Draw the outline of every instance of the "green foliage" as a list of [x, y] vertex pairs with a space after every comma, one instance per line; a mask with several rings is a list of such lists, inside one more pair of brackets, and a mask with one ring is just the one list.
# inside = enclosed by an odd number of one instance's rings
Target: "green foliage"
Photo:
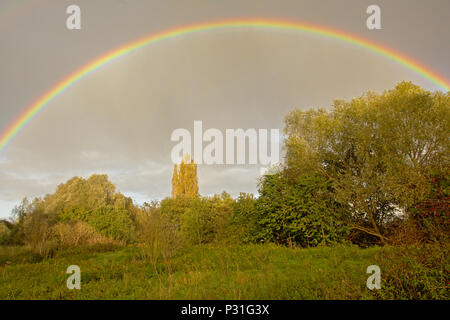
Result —
[[288, 137], [286, 143], [286, 170], [290, 177], [298, 177], [305, 171], [312, 170], [330, 179], [336, 199], [343, 204], [351, 204], [347, 214], [353, 228], [379, 238], [381, 242], [386, 242], [390, 224], [395, 217], [396, 210], [405, 209], [427, 196], [430, 174], [440, 168], [449, 168], [449, 145], [448, 132], [450, 116], [450, 94], [431, 93], [408, 82], [402, 82], [393, 89], [378, 95], [370, 92], [349, 102], [336, 100], [332, 110], [305, 111], [295, 110], [286, 117], [285, 133]]
[[63, 221], [82, 221], [86, 222], [90, 219], [91, 213], [91, 211], [83, 207], [67, 207], [69, 208], [64, 208], [58, 215], [59, 219]]
[[220, 195], [216, 195], [212, 197], [200, 197], [190, 198], [182, 197], [174, 199], [164, 199], [161, 203], [161, 215], [169, 220], [183, 236], [188, 243], [193, 244], [209, 243], [215, 241], [224, 239], [228, 237], [226, 228], [232, 209], [232, 205], [234, 200], [225, 192]]
[[450, 232], [450, 185], [448, 177], [440, 174], [435, 174], [429, 183], [429, 194], [422, 200], [410, 207], [407, 212], [406, 218], [402, 220], [400, 225], [397, 231], [394, 235], [394, 239], [396, 243], [405, 244], [420, 244], [434, 242], [448, 243]]
[[182, 223], [181, 219], [183, 218], [184, 213], [191, 205], [194, 199], [183, 197], [178, 198], [167, 198], [161, 201], [160, 206], [161, 215], [173, 224], [179, 229]]
[[109, 181], [107, 175], [93, 175], [87, 179], [76, 177], [71, 179], [64, 184], [59, 185], [55, 193], [47, 196], [43, 199], [43, 205], [47, 214], [56, 215], [69, 211], [74, 210], [81, 214], [83, 210], [91, 211], [101, 207], [112, 206], [116, 208], [122, 208], [128, 210], [132, 215], [134, 207], [131, 199], [116, 191], [116, 186]]
[[133, 234], [135, 228], [133, 220], [130, 217], [129, 213], [126, 209], [122, 208], [117, 208], [113, 206], [103, 206], [94, 210], [90, 216], [87, 222], [95, 228], [99, 232], [103, 235], [109, 237], [119, 240], [128, 241], [132, 240]]
[[117, 192], [115, 186], [109, 181], [107, 175], [93, 175], [87, 179], [76, 177], [71, 179], [64, 184], [59, 185], [55, 193], [47, 195], [42, 199], [35, 199], [30, 203], [26, 198], [14, 211], [15, 223], [11, 233], [12, 243], [28, 243], [36, 247], [41, 254], [45, 243], [52, 238], [53, 227], [60, 222], [72, 223], [77, 221], [87, 223], [103, 236], [117, 240], [128, 241], [133, 240], [135, 227], [135, 217], [137, 209], [133, 204], [132, 200]]
[[214, 209], [211, 202], [204, 199], [197, 199], [191, 202], [191, 206], [186, 209], [183, 215], [182, 220], [181, 231], [186, 239], [191, 244], [198, 244], [211, 242], [214, 238]]
[[142, 257], [149, 260], [155, 268], [157, 264], [160, 260], [167, 262], [183, 245], [183, 240], [180, 233], [172, 223], [162, 216], [158, 207], [149, 205], [144, 205], [138, 213], [137, 219], [138, 223], [137, 226], [138, 238]]
[[52, 240], [56, 241], [56, 244], [59, 249], [83, 245], [90, 245], [102, 243], [109, 243], [113, 241], [101, 235], [90, 225], [84, 222], [80, 221], [74, 221], [72, 220], [67, 222], [60, 222], [55, 225], [51, 227], [51, 234]]
[[44, 257], [50, 256], [55, 248], [51, 242], [51, 227], [53, 224], [53, 217], [52, 217], [45, 213], [42, 203], [36, 199], [31, 206], [31, 211], [27, 213], [26, 217], [24, 218], [22, 226], [24, 234], [25, 242], [31, 246], [34, 252]]
[[410, 300], [429, 299], [444, 299], [448, 300], [450, 297], [449, 291], [450, 275], [448, 271], [450, 268], [450, 249], [449, 245], [434, 244], [432, 245], [426, 245], [402, 247], [395, 248], [391, 247], [384, 248], [376, 255], [376, 260], [382, 270], [382, 290], [375, 290], [366, 296], [379, 299], [405, 299]]
[[6, 225], [6, 224], [1, 221], [0, 222], [0, 245], [6, 245], [9, 240], [11, 232], [9, 228]]
[[228, 224], [226, 230], [229, 240], [234, 243], [249, 243], [256, 242], [260, 233], [260, 226], [258, 222], [258, 216], [256, 208], [256, 200], [252, 194], [241, 193], [237, 199], [232, 203], [232, 212], [228, 220]]
[[292, 184], [281, 174], [264, 176], [259, 190], [260, 196], [257, 202], [257, 207], [261, 229], [261, 238], [266, 241], [274, 241], [278, 243], [293, 244], [304, 246], [316, 246], [320, 244], [326, 245], [344, 241], [348, 229], [342, 221], [343, 208], [330, 196], [329, 183], [326, 179], [315, 174], [305, 175], [298, 178], [296, 183]]
[[89, 210], [83, 207], [67, 208], [60, 214], [60, 218], [64, 221], [82, 221], [87, 223], [104, 236], [119, 240], [128, 241], [132, 239], [135, 226], [134, 222], [130, 215], [129, 211], [127, 209], [110, 205], [105, 205]]
[[198, 244], [209, 243], [219, 238], [219, 233], [223, 230], [226, 219], [231, 209], [230, 207], [226, 208], [220, 205], [221, 199], [214, 199], [200, 198], [193, 201], [190, 207], [185, 212], [183, 216], [181, 230], [187, 241], [192, 244]]

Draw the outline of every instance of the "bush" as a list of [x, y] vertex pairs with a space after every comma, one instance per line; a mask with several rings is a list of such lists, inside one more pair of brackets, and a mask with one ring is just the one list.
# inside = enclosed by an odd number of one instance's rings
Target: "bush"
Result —
[[190, 207], [192, 203], [197, 198], [180, 197], [175, 199], [173, 198], [167, 198], [161, 201], [160, 208], [160, 212], [163, 217], [173, 224], [179, 229], [181, 225], [181, 221], [186, 209]]
[[195, 197], [191, 198], [183, 197], [172, 199], [164, 199], [161, 203], [161, 208], [160, 210], [162, 217], [172, 224], [188, 243], [193, 244], [209, 243], [214, 241], [223, 240], [228, 237], [227, 228], [227, 224], [232, 212], [232, 205], [234, 201], [225, 191], [220, 195], [215, 195], [212, 197]]
[[342, 220], [343, 208], [333, 199], [328, 180], [316, 174], [305, 174], [291, 183], [282, 173], [264, 176], [259, 190], [260, 196], [257, 201], [258, 221], [261, 226], [259, 235], [262, 240], [285, 244], [295, 244], [305, 247], [338, 243], [344, 241], [349, 229]]
[[155, 267], [159, 259], [166, 261], [172, 257], [178, 249], [182, 247], [183, 242], [174, 224], [171, 223], [161, 215], [158, 209], [154, 208], [150, 208], [149, 210], [143, 210], [138, 212], [137, 219], [137, 226], [138, 238], [140, 245], [142, 257], [150, 260]]
[[51, 228], [50, 223], [48, 216], [41, 211], [37, 210], [37, 211], [30, 213], [25, 219], [23, 223], [24, 234], [26, 243], [30, 245], [33, 251], [43, 257], [47, 257], [51, 255], [54, 249], [55, 245], [50, 241], [52, 236]]
[[448, 258], [450, 253], [450, 247], [446, 244], [427, 244], [427, 245], [403, 247], [389, 247], [383, 248], [377, 256], [378, 263], [382, 271], [382, 286], [381, 290], [375, 290], [370, 293], [370, 296], [378, 299], [406, 299], [410, 300], [425, 299], [444, 299], [448, 300], [450, 298], [449, 291], [450, 275], [448, 271], [450, 268], [450, 262]]
[[234, 203], [232, 205], [232, 212], [229, 218], [227, 228], [227, 237], [229, 241], [236, 243], [249, 243], [257, 241], [257, 236], [260, 232], [260, 227], [258, 223], [258, 213], [256, 209], [256, 200], [252, 194], [241, 193]]
[[427, 197], [423, 200], [418, 202], [407, 211], [407, 214], [397, 229], [393, 238], [393, 243], [401, 245], [431, 243], [435, 242], [448, 243], [450, 232], [450, 184], [448, 179], [448, 175], [440, 174], [432, 176], [430, 183], [430, 191]]
[[103, 206], [93, 211], [87, 222], [93, 227], [101, 234], [106, 237], [110, 237], [116, 240], [120, 240], [128, 242], [132, 240], [133, 235], [135, 228], [134, 223], [126, 209], [122, 209], [111, 206]]
[[93, 227], [84, 222], [78, 221], [72, 221], [68, 222], [62, 222], [58, 223], [52, 227], [52, 239], [56, 240], [58, 248], [64, 248], [73, 246], [86, 245], [91, 245], [101, 243], [105, 243], [112, 242], [111, 240], [105, 237], [100, 235]]
[[190, 207], [187, 208], [182, 218], [181, 230], [187, 242], [191, 244], [199, 244], [210, 243], [214, 241], [225, 240], [228, 236], [226, 230], [227, 222], [231, 214], [233, 200], [225, 192], [220, 196], [216, 195], [210, 198], [198, 198], [192, 201]]
[[214, 227], [213, 223], [214, 219], [214, 209], [210, 201], [203, 199], [198, 199], [192, 202], [190, 207], [187, 208], [183, 214], [181, 228], [182, 233], [187, 242], [191, 244], [199, 244], [212, 242], [214, 239]]
[[0, 220], [0, 245], [4, 245], [7, 244], [10, 238], [11, 232], [9, 228], [3, 223]]

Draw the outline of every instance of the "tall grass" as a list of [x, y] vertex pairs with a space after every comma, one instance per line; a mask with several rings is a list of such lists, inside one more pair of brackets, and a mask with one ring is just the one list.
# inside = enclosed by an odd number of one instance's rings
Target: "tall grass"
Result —
[[[280, 247], [273, 245], [219, 246], [205, 245], [201, 246], [186, 247], [176, 252], [171, 259], [160, 260], [153, 266], [138, 247], [128, 247], [113, 251], [103, 252], [94, 252], [89, 248], [68, 254], [60, 253], [52, 259], [48, 259], [34, 264], [30, 263], [14, 262], [6, 267], [2, 267], [0, 279], [0, 299], [204, 299], [356, 299], [362, 297], [365, 290], [365, 268], [372, 263], [379, 249], [375, 248], [363, 250], [355, 247], [320, 248], [314, 249], [296, 249]], [[73, 264], [79, 265], [82, 273], [82, 290], [67, 290], [65, 283], [67, 276], [65, 272], [67, 267]]]
[[[153, 264], [139, 246], [118, 247], [102, 245], [66, 249], [57, 253], [53, 258], [34, 262], [26, 256], [32, 252], [24, 248], [13, 252], [16, 248], [1, 248], [0, 261], [4, 261], [8, 255], [21, 258], [10, 259], [8, 264], [2, 263], [0, 270], [0, 299], [449, 299], [448, 289], [442, 288], [448, 281], [448, 258], [436, 247], [427, 250], [438, 250], [442, 254], [433, 253], [434, 258], [421, 248], [409, 248], [407, 252], [399, 252], [397, 248], [374, 248], [363, 249], [353, 246], [324, 247], [307, 249], [281, 247], [272, 244], [235, 246], [217, 245], [191, 246], [180, 248], [168, 259], [160, 258]], [[382, 271], [382, 289], [371, 291], [366, 288], [367, 267], [374, 264], [379, 265]], [[70, 290], [66, 288], [67, 267], [74, 264], [81, 267], [81, 290]], [[427, 254], [429, 258], [422, 260]]]

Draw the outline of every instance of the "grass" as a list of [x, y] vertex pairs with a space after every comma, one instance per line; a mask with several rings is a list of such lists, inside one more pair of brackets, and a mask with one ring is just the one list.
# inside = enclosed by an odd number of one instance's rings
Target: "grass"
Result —
[[[380, 259], [383, 249], [376, 247], [365, 249], [352, 246], [326, 247], [307, 249], [281, 247], [269, 244], [263, 245], [223, 246], [206, 245], [184, 248], [168, 261], [154, 264], [144, 257], [138, 247], [129, 246], [120, 248], [107, 246], [82, 247], [58, 252], [50, 259], [38, 260], [25, 248], [0, 248], [0, 300], [5, 299], [369, 299], [385, 297], [366, 288], [366, 267], [373, 264], [379, 264], [382, 270], [392, 266], [392, 261]], [[78, 265], [81, 270], [81, 290], [69, 290], [66, 286], [67, 277], [66, 270], [69, 265]], [[444, 290], [437, 298], [448, 298], [448, 290]], [[385, 280], [390, 287], [396, 283]], [[395, 294], [386, 297], [396, 298]]]

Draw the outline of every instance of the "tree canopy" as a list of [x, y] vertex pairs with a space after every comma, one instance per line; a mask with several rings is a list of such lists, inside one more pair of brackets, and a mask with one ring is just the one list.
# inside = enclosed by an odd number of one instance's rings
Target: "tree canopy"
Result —
[[331, 111], [322, 109], [305, 111], [295, 110], [285, 118], [286, 150], [286, 173], [292, 180], [300, 176], [306, 171], [311, 170], [320, 174], [331, 182], [335, 198], [342, 204], [351, 206], [348, 215], [352, 222], [352, 227], [373, 235], [385, 241], [385, 225], [395, 217], [399, 212], [403, 212], [415, 203], [427, 197], [429, 191], [431, 175], [437, 171], [448, 175], [449, 163], [449, 144], [448, 133], [450, 114], [450, 95], [438, 92], [432, 93], [408, 82], [401, 82], [393, 89], [380, 94], [369, 92], [362, 96], [348, 101], [336, 100]]

